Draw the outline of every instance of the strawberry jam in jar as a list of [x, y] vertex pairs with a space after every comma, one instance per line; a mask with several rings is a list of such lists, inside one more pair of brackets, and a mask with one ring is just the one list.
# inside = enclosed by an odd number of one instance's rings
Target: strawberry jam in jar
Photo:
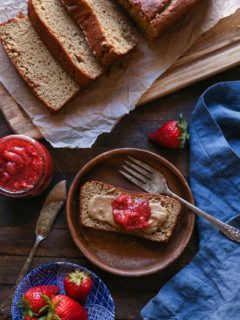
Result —
[[53, 168], [53, 162], [49, 152], [48, 151], [45, 146], [33, 139], [22, 135], [10, 135], [0, 139], [0, 193], [6, 196], [20, 198], [36, 196], [45, 190], [51, 181]]

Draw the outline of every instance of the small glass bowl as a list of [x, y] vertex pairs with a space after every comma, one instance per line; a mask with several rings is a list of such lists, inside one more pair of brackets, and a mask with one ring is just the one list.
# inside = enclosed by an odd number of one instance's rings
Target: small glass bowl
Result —
[[[20, 198], [33, 197], [38, 195], [44, 191], [47, 188], [51, 181], [53, 169], [53, 161], [49, 152], [45, 146], [39, 142], [33, 139], [23, 135], [10, 135], [0, 139], [0, 175], [4, 174], [8, 176], [10, 172], [10, 177], [5, 186], [3, 181], [0, 180], [0, 194], [14, 198]], [[24, 178], [31, 179], [31, 172], [32, 174], [32, 179], [31, 183], [26, 183], [31, 181], [25, 181], [25, 187], [20, 188], [24, 182]], [[1, 172], [1, 157], [6, 170]], [[18, 189], [15, 184], [19, 182], [20, 186]], [[11, 182], [15, 187], [11, 186]]]

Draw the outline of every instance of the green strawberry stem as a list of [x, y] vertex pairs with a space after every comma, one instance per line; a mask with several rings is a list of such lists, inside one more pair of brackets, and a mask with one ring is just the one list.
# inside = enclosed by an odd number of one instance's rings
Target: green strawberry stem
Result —
[[81, 283], [83, 279], [87, 279], [89, 277], [88, 273], [82, 271], [76, 270], [76, 271], [69, 274], [70, 280], [68, 280], [72, 283], [74, 283], [78, 286], [80, 286]]
[[48, 304], [48, 312], [46, 316], [46, 320], [61, 320], [61, 318], [57, 315], [56, 310], [55, 312], [57, 305], [61, 302], [61, 298], [58, 302], [54, 303], [47, 297], [43, 298]]
[[179, 119], [177, 123], [177, 125], [181, 132], [180, 139], [180, 147], [181, 149], [184, 148], [185, 145], [188, 140], [189, 140], [190, 136], [188, 132], [188, 123], [184, 118], [181, 112], [179, 115]]

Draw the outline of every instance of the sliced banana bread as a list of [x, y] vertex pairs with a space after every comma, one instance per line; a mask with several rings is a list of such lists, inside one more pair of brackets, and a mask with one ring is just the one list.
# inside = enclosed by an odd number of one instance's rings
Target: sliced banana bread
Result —
[[153, 38], [157, 37], [171, 25], [180, 17], [182, 16], [198, 3], [199, 0], [153, 0], [149, 1], [143, 0], [118, 0], [118, 1], [126, 11], [133, 19], [139, 26], [148, 38]]
[[84, 32], [89, 44], [99, 61], [104, 65], [109, 66], [116, 60], [130, 51], [137, 45], [137, 37], [132, 27], [129, 22], [114, 2], [110, 0], [62, 0], [70, 14], [72, 15], [81, 26]]
[[100, 76], [103, 72], [103, 68], [99, 63], [93, 54], [78, 24], [69, 16], [60, 0], [29, 0], [28, 3], [29, 16], [32, 23], [37, 32], [53, 56], [61, 65], [65, 70], [81, 87], [85, 86], [90, 82]]
[[[161, 242], [165, 242], [169, 241], [181, 210], [181, 206], [178, 201], [170, 197], [162, 195], [142, 194], [130, 194], [126, 191], [98, 181], [91, 181], [86, 183], [81, 187], [80, 194], [80, 222], [83, 226], [106, 231], [129, 234], [135, 236], [145, 238], [154, 241]], [[89, 204], [91, 199], [95, 196], [105, 196], [116, 197], [122, 194], [129, 194], [132, 198], [145, 199], [158, 203], [165, 209], [167, 214], [167, 218], [163, 224], [154, 232], [150, 232], [137, 230], [131, 231], [127, 231], [118, 226], [111, 223], [110, 224], [102, 220], [102, 217], [99, 217], [97, 213], [94, 219], [89, 213]], [[93, 208], [97, 209], [96, 207]]]
[[66, 102], [72, 98], [79, 90], [79, 86], [67, 75], [60, 65], [56, 62], [47, 49], [32, 26], [29, 19], [21, 13], [19, 16], [0, 25], [0, 39], [5, 49], [13, 63], [22, 77], [38, 97], [48, 108], [52, 112], [56, 112], [60, 110]]

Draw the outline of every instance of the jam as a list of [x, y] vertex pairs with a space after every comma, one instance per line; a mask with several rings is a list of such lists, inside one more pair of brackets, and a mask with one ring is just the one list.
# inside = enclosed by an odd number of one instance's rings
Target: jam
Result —
[[139, 198], [133, 198], [125, 194], [119, 196], [112, 201], [112, 212], [115, 220], [118, 225], [125, 229], [130, 231], [140, 229], [149, 228], [149, 220], [151, 212], [148, 200]]
[[51, 157], [47, 149], [40, 143], [28, 137], [17, 135], [12, 135], [0, 139], [0, 193], [13, 197], [21, 197], [34, 196], [42, 192], [49, 184], [51, 180], [53, 166]]

